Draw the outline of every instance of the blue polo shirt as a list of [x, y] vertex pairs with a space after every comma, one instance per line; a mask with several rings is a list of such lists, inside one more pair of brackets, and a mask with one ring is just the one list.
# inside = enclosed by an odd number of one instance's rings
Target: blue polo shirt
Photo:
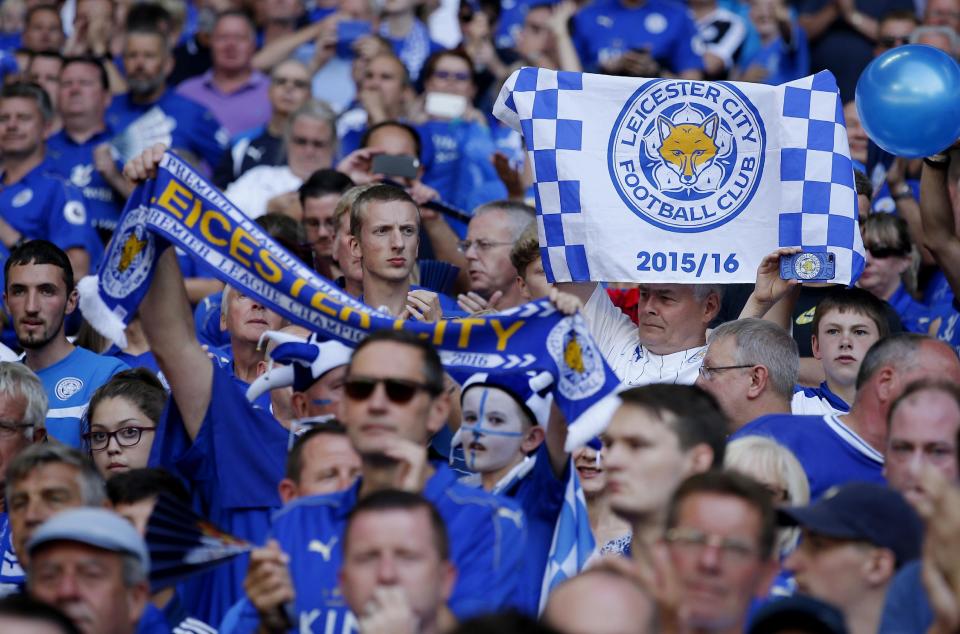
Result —
[[730, 437], [730, 441], [747, 436], [762, 436], [771, 438], [791, 450], [803, 467], [809, 480], [811, 501], [816, 501], [831, 487], [855, 481], [873, 482], [886, 485], [883, 475], [883, 455], [873, 448], [835, 415], [819, 416], [796, 416], [784, 414], [772, 414], [760, 417], [744, 426]]
[[103, 246], [91, 227], [89, 217], [80, 191], [58, 174], [50, 157], [46, 158], [16, 183], [0, 188], [0, 215], [15, 229], [27, 238], [49, 240], [65, 251], [72, 248], [86, 249], [91, 257], [91, 265], [94, 269]]
[[227, 148], [229, 141], [229, 134], [219, 123], [209, 110], [203, 106], [168, 89], [156, 102], [145, 105], [132, 103], [128, 94], [117, 95], [113, 100], [106, 114], [106, 119], [109, 126], [119, 133], [140, 117], [155, 107], [162, 111], [173, 125], [170, 146], [175, 149], [185, 149], [204, 160], [212, 168], [218, 164]]
[[664, 0], [648, 0], [641, 6], [636, 8], [624, 6], [620, 0], [596, 0], [573, 17], [573, 40], [585, 71], [593, 72], [597, 70], [601, 61], [618, 57], [630, 50], [646, 49], [663, 66], [676, 73], [703, 69], [702, 59], [693, 51], [693, 43], [697, 33], [695, 24], [683, 4]]
[[81, 443], [81, 422], [91, 397], [96, 390], [118, 372], [129, 369], [127, 365], [115, 357], [103, 356], [81, 347], [76, 347], [73, 351], [57, 363], [36, 372], [41, 381], [48, 396], [49, 406], [46, 422], [48, 434], [57, 440], [72, 447], [79, 448]]
[[[166, 468], [186, 481], [198, 511], [221, 529], [240, 538], [259, 544], [265, 541], [269, 529], [271, 514], [282, 506], [276, 486], [283, 477], [289, 432], [265, 410], [256, 408], [248, 403], [229, 371], [214, 364], [210, 404], [197, 436], [191, 444], [175, 401], [171, 398], [161, 421], [151, 453], [150, 465]], [[219, 623], [227, 609], [243, 596], [242, 582], [247, 569], [247, 556], [242, 556], [186, 582], [182, 600], [188, 613], [208, 623]]]
[[110, 185], [96, 169], [93, 154], [96, 147], [109, 141], [115, 134], [108, 128], [94, 135], [84, 143], [76, 143], [64, 129], [47, 140], [48, 155], [52, 163], [52, 169], [80, 190], [92, 225], [96, 229], [101, 229], [113, 232], [125, 201]]
[[[426, 484], [422, 495], [434, 505], [446, 524], [450, 542], [450, 558], [457, 570], [457, 579], [448, 605], [459, 620], [515, 605], [526, 541], [526, 526], [522, 511], [511, 501], [459, 483], [457, 474], [442, 463], [433, 463], [436, 471]], [[350, 488], [340, 493], [302, 498], [289, 504], [274, 517], [273, 536], [290, 558], [290, 573], [296, 590], [294, 631], [303, 634], [348, 634], [357, 632], [357, 623], [339, 590], [337, 576], [342, 564], [342, 539], [348, 515], [355, 505], [360, 485], [359, 481]], [[257, 623], [256, 611], [246, 599], [235, 632], [255, 632]]]

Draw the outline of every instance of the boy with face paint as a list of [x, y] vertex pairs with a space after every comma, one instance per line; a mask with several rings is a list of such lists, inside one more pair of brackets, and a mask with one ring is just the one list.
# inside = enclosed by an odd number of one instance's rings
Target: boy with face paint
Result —
[[461, 394], [462, 424], [452, 443], [462, 443], [466, 465], [474, 473], [462, 480], [481, 487], [486, 491], [512, 498], [521, 506], [528, 520], [527, 548], [516, 606], [531, 615], [537, 615], [542, 582], [556, 522], [563, 503], [569, 459], [563, 448], [567, 428], [561, 418], [551, 418], [552, 397], [549, 393], [550, 375], [519, 371], [491, 374], [475, 374], [464, 383]]

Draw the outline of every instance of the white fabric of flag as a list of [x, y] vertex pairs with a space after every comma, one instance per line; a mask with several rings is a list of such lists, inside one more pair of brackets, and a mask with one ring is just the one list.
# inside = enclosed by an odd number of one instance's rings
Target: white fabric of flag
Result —
[[827, 71], [779, 86], [741, 83], [618, 77], [529, 68], [515, 70], [502, 89], [493, 112], [502, 121], [522, 133], [534, 177], [541, 253], [550, 281], [588, 281], [719, 283], [753, 282], [760, 259], [780, 246], [834, 254], [837, 283], [851, 284], [864, 268], [864, 251], [858, 227], [853, 169], [835, 78]]

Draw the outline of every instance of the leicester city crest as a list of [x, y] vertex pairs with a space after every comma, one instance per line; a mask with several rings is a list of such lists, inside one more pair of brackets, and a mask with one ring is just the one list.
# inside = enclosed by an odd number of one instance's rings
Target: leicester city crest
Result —
[[547, 337], [547, 348], [558, 368], [559, 379], [557, 388], [562, 395], [571, 400], [587, 398], [598, 392], [603, 386], [606, 376], [601, 356], [590, 336], [582, 319], [563, 319], [553, 327]]
[[107, 265], [101, 273], [101, 284], [104, 291], [108, 296], [118, 299], [124, 299], [141, 286], [148, 278], [154, 259], [155, 245], [153, 237], [149, 232], [146, 225], [146, 217], [149, 210], [146, 206], [142, 205], [127, 212], [110, 242], [107, 255], [108, 260]]
[[615, 189], [631, 211], [653, 225], [673, 232], [700, 232], [722, 225], [737, 216], [750, 202], [761, 180], [766, 140], [762, 119], [753, 104], [733, 85], [722, 82], [706, 83], [672, 79], [648, 81], [626, 102], [611, 132], [608, 149], [608, 167]]

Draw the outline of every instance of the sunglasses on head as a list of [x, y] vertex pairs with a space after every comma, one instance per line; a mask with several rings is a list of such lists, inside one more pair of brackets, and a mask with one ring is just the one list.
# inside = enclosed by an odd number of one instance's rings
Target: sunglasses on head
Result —
[[411, 401], [418, 392], [422, 390], [434, 395], [440, 393], [434, 388], [426, 384], [402, 379], [382, 379], [358, 377], [346, 379], [344, 386], [344, 390], [348, 398], [360, 401], [368, 399], [373, 393], [379, 383], [383, 383], [387, 398], [392, 402], [398, 404], [403, 404]]
[[873, 258], [880, 259], [892, 257], [902, 257], [908, 254], [904, 250], [893, 247], [883, 246], [866, 246], [867, 250]]

